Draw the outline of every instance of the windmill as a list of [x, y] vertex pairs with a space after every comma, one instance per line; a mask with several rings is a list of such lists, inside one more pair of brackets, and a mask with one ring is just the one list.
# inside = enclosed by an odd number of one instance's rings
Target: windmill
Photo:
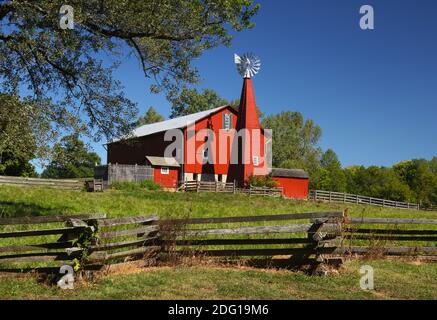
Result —
[[259, 72], [261, 65], [260, 59], [257, 57], [252, 53], [246, 53], [241, 56], [234, 54], [234, 61], [237, 66], [237, 69], [240, 74], [243, 78], [251, 78]]

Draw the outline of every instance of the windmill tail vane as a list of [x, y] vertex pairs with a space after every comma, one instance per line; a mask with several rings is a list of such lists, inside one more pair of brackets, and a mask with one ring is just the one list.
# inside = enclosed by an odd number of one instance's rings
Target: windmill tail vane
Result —
[[251, 53], [246, 53], [241, 56], [234, 54], [234, 61], [237, 66], [237, 69], [241, 76], [245, 78], [251, 78], [259, 72], [261, 65], [260, 59], [258, 57]]

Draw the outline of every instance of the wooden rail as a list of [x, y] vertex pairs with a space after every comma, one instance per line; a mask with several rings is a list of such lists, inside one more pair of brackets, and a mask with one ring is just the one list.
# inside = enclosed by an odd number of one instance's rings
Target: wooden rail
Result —
[[[274, 256], [283, 255], [290, 256], [289, 260], [290, 264], [307, 264], [316, 265], [321, 262], [329, 260], [329, 253], [322, 258], [319, 251], [321, 244], [327, 240], [335, 239], [341, 235], [342, 229], [341, 223], [343, 216], [343, 212], [329, 212], [323, 213], [318, 212], [314, 213], [286, 214], [249, 216], [161, 220], [161, 245], [164, 253], [179, 255], [205, 255], [219, 257], [230, 257], [242, 259], [252, 257], [270, 258]], [[229, 227], [229, 224], [236, 224], [244, 222], [244, 226]], [[202, 228], [192, 228], [202, 224]], [[246, 224], [257, 224], [251, 227]], [[213, 228], [207, 227], [214, 224]], [[290, 222], [284, 224], [285, 220]], [[304, 220], [310, 221], [307, 224]]]
[[84, 188], [85, 184], [83, 181], [76, 180], [60, 179], [52, 179], [30, 178], [22, 177], [4, 176], [0, 176], [0, 185], [28, 186], [29, 187], [43, 187], [61, 189], [80, 190]]
[[277, 256], [287, 256], [286, 260], [291, 264], [299, 265], [308, 264], [316, 266], [345, 256], [356, 255], [381, 256], [415, 256], [437, 261], [437, 219], [428, 219], [356, 217], [345, 216], [343, 212], [310, 212], [306, 213], [288, 213], [271, 215], [212, 217], [161, 220], [155, 215], [115, 218], [108, 218], [103, 214], [93, 214], [0, 218], [0, 267], [19, 264], [19, 270], [23, 264], [38, 263], [74, 264], [79, 260], [81, 266], [100, 266], [128, 260], [154, 260], [157, 254], [182, 256], [187, 255], [203, 255], [243, 259], [257, 257], [271, 259]]
[[212, 182], [206, 181], [185, 181], [181, 183], [183, 187], [183, 189], [187, 192], [212, 192], [231, 193], [235, 193], [235, 183], [228, 183], [213, 181]]
[[345, 193], [328, 191], [316, 190], [311, 190], [309, 198], [315, 201], [326, 201], [330, 202], [343, 203], [364, 204], [383, 207], [387, 207], [403, 209], [407, 209], [420, 210], [420, 204], [402, 202], [382, 199], [364, 196]]

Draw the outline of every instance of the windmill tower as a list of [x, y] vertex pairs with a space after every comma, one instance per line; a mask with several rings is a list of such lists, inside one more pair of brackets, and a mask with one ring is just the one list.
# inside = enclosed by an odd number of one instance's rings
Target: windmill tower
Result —
[[240, 101], [236, 129], [243, 141], [238, 147], [239, 153], [238, 157], [239, 159], [238, 164], [234, 165], [230, 171], [230, 177], [234, 179], [239, 186], [243, 186], [247, 180], [252, 175], [261, 175], [259, 170], [262, 164], [264, 157], [264, 142], [263, 131], [260, 125], [252, 81], [252, 77], [259, 72], [261, 64], [259, 58], [250, 53], [240, 56], [235, 53], [234, 58], [238, 71], [243, 78], [243, 86]]

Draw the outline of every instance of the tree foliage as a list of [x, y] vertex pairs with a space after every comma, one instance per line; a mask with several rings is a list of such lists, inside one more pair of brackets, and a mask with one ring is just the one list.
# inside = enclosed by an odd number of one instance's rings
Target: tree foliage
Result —
[[278, 114], [268, 116], [261, 122], [264, 128], [272, 129], [272, 135], [273, 143], [272, 150], [273, 154], [272, 161], [274, 167], [287, 168], [301, 168], [306, 170], [311, 174], [317, 171], [320, 166], [320, 161], [321, 151], [317, 144], [321, 134], [321, 128], [311, 120], [304, 120], [302, 114], [298, 112], [285, 111]]
[[182, 116], [194, 113], [211, 109], [225, 105], [230, 103], [225, 99], [220, 97], [214, 90], [206, 89], [200, 92], [196, 89], [192, 89], [184, 88], [179, 96], [176, 97], [171, 100], [172, 106], [172, 112], [170, 117], [173, 118]]
[[150, 106], [147, 111], [135, 122], [134, 127], [138, 127], [144, 125], [150, 124], [158, 122], [163, 121], [165, 120], [163, 116], [157, 112], [153, 106]]
[[90, 152], [85, 145], [83, 141], [81, 141], [77, 135], [70, 135], [62, 138], [61, 141], [54, 146], [54, 155], [53, 159], [42, 173], [42, 177], [47, 178], [77, 178], [94, 177], [94, 169], [95, 165], [100, 165], [101, 161], [100, 157], [94, 152]]
[[33, 159], [37, 148], [35, 136], [32, 125], [32, 106], [21, 101], [14, 95], [0, 94], [0, 174], [18, 176], [31, 176], [35, 175], [34, 167], [29, 161]]
[[[240, 31], [253, 26], [251, 19], [259, 8], [250, 0], [195, 0], [126, 1], [112, 0], [71, 0], [67, 2], [74, 10], [74, 28], [65, 30], [60, 27], [60, 8], [66, 1], [54, 0], [43, 0], [37, 1], [16, 0], [0, 2], [0, 82], [4, 91], [15, 92], [24, 85], [33, 96], [38, 107], [42, 109], [52, 123], [77, 131], [86, 132], [98, 140], [103, 136], [109, 138], [121, 136], [130, 130], [130, 125], [137, 111], [136, 106], [124, 95], [122, 85], [113, 79], [112, 72], [124, 57], [126, 51], [137, 56], [145, 76], [154, 81], [151, 87], [152, 92], [166, 91], [169, 98], [178, 96], [178, 89], [185, 83], [196, 83], [199, 79], [198, 72], [191, 64], [192, 60], [199, 57], [204, 51], [222, 44], [230, 45], [232, 31]], [[108, 65], [102, 61], [105, 55], [110, 56], [114, 64]]]

